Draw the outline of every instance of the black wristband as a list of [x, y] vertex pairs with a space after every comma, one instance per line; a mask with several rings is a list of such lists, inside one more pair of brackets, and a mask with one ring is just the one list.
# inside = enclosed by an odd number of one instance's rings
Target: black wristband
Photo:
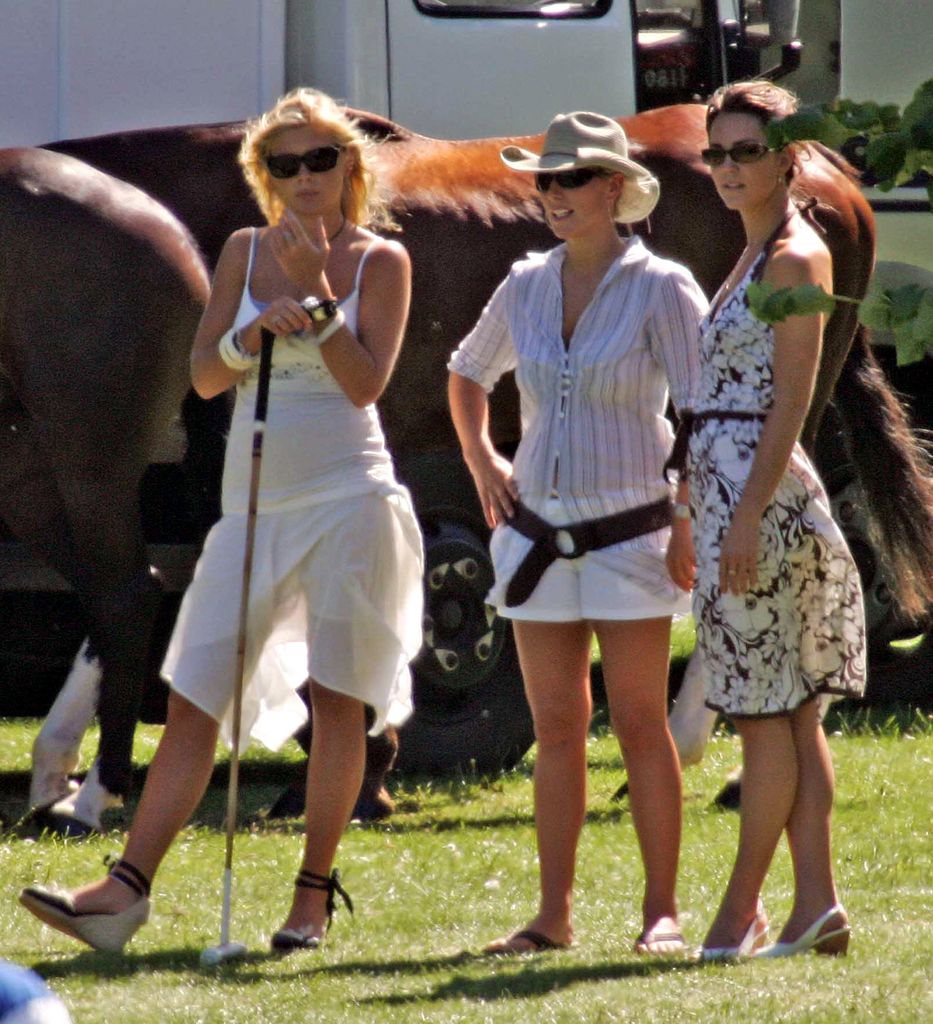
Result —
[[315, 324], [323, 324], [333, 319], [337, 312], [338, 308], [338, 302], [334, 299], [320, 299], [310, 296], [301, 301], [301, 305]]

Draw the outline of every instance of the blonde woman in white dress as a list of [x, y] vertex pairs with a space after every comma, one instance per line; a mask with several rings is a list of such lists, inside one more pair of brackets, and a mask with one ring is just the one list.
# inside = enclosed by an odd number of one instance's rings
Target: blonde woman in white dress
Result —
[[[422, 542], [408, 494], [396, 481], [374, 404], [389, 380], [402, 341], [409, 305], [411, 268], [403, 246], [377, 236], [365, 226], [386, 220], [375, 195], [369, 143], [343, 109], [314, 89], [298, 89], [247, 128], [239, 159], [270, 226], [234, 232], [223, 249], [192, 353], [193, 386], [205, 399], [237, 387], [223, 480], [223, 517], [211, 531], [178, 618], [162, 672], [171, 685], [168, 719], [122, 857], [105, 878], [69, 893], [33, 886], [20, 900], [44, 922], [98, 948], [120, 949], [149, 915], [149, 885], [172, 841], [196, 808], [210, 778], [218, 733], [229, 739], [257, 367], [262, 328], [275, 335], [250, 597], [242, 733], [276, 749], [307, 716], [296, 690], [309, 680], [314, 728], [308, 771], [306, 842], [290, 911], [271, 943], [279, 951], [318, 946], [343, 889], [332, 863], [363, 779], [365, 734], [403, 723], [412, 710], [409, 664], [421, 645]], [[318, 300], [311, 314], [302, 300]]]

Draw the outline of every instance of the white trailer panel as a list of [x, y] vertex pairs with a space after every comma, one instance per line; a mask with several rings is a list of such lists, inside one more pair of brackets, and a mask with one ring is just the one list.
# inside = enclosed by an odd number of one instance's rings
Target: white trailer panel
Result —
[[388, 40], [391, 118], [421, 133], [442, 138], [465, 138], [540, 133], [557, 111], [595, 110], [614, 115], [635, 113], [634, 54], [630, 3], [618, 0], [599, 18], [529, 18], [437, 17], [422, 12], [412, 0], [388, 0]]
[[0, 0], [0, 85], [3, 111], [0, 117], [0, 145], [31, 145], [59, 139], [130, 129], [206, 121], [233, 120], [253, 116], [270, 105], [284, 89], [285, 0], [40, 0]]

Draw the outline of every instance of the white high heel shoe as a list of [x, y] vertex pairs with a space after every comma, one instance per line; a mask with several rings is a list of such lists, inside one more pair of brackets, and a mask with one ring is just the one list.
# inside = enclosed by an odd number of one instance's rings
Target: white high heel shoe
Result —
[[844, 926], [825, 932], [820, 931], [834, 915], [845, 914], [844, 907], [837, 902], [822, 915], [797, 939], [792, 942], [778, 942], [757, 951], [754, 956], [764, 958], [777, 958], [798, 955], [813, 949], [816, 953], [824, 955], [846, 955], [850, 932], [848, 921]]
[[767, 940], [769, 926], [763, 904], [759, 901], [756, 913], [738, 946], [724, 947], [700, 947], [699, 959], [704, 962], [730, 961], [759, 955], [757, 952]]

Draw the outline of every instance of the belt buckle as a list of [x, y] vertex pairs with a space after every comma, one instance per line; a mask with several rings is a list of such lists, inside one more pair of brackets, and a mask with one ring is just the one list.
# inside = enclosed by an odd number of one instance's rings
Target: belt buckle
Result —
[[553, 529], [551, 536], [551, 543], [554, 549], [560, 557], [571, 559], [579, 556], [580, 552], [577, 550], [577, 546], [570, 531], [563, 527]]

